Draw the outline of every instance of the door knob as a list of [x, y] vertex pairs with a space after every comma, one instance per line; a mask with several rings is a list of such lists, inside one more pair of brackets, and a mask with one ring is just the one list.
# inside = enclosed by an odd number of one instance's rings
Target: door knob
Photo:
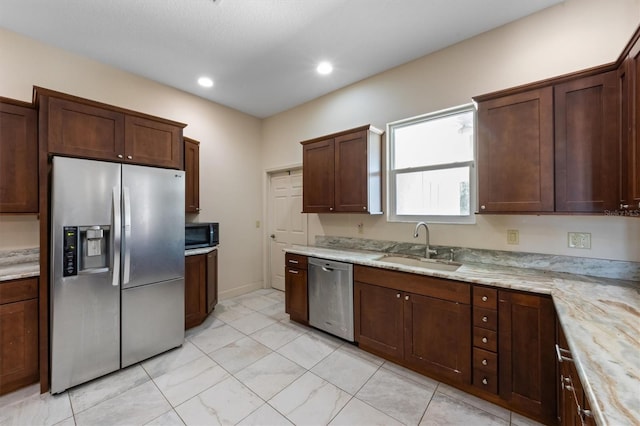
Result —
[[275, 239], [276, 238], [275, 234], [271, 234], [270, 237], [271, 239]]

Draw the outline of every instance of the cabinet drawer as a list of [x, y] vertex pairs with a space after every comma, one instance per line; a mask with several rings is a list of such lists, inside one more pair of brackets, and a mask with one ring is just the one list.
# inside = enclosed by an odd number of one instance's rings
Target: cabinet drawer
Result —
[[307, 269], [307, 256], [287, 253], [285, 259], [285, 266], [290, 267], [301, 269]]
[[479, 286], [473, 286], [473, 305], [478, 307], [490, 309], [497, 309], [497, 289]]
[[22, 279], [0, 282], [0, 304], [12, 303], [14, 302], [31, 299], [38, 297], [38, 278], [25, 278], [27, 279]]
[[495, 331], [497, 330], [497, 312], [496, 310], [474, 307], [473, 312], [473, 326], [483, 328]]
[[498, 367], [498, 357], [496, 353], [473, 347], [473, 366], [474, 370], [481, 370], [488, 373], [497, 373]]
[[473, 338], [473, 346], [484, 349], [489, 351], [496, 352], [497, 350], [497, 332], [477, 327], [474, 327]]
[[497, 374], [488, 372], [481, 370], [474, 370], [473, 377], [473, 385], [486, 391], [492, 393], [497, 394], [498, 390], [498, 383]]

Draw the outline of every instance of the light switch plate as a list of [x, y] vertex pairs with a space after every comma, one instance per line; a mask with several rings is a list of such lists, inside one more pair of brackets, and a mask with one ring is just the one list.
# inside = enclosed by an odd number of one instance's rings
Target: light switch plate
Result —
[[516, 230], [511, 229], [507, 230], [507, 244], [514, 245], [518, 245], [519, 243], [519, 231], [517, 230]]
[[568, 247], [571, 248], [587, 249], [591, 249], [591, 234], [584, 232], [568, 232]]

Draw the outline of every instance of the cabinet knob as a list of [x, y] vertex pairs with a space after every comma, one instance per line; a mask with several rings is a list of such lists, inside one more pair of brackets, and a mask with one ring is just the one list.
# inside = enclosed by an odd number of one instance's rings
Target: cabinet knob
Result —
[[619, 208], [622, 209], [626, 209], [630, 206], [627, 204], [623, 204], [621, 203]]
[[482, 381], [483, 384], [486, 385], [488, 384], [488, 380], [487, 378], [483, 378]]
[[128, 154], [127, 159], [131, 159], [130, 160], [133, 158], [131, 157], [133, 156], [129, 155]]
[[483, 343], [488, 343], [488, 339], [487, 337], [483, 337], [482, 340]]
[[363, 206], [363, 210], [365, 210], [366, 212], [367, 207], [365, 206]]
[[482, 322], [486, 323], [488, 322], [488, 318], [487, 316], [483, 316], [482, 318]]
[[332, 211], [333, 211], [333, 207], [330, 207], [329, 210]]
[[405, 300], [409, 301], [407, 300], [409, 300], [409, 296], [407, 295], [405, 295]]
[[488, 363], [487, 359], [483, 359], [482, 361], [482, 365], [487, 366], [488, 364]]
[[400, 293], [397, 293], [396, 297], [399, 298], [401, 297]]
[[481, 209], [484, 210], [486, 209], [486, 206], [485, 205], [481, 205]]
[[480, 299], [484, 302], [485, 302], [489, 299], [488, 298], [487, 296], [482, 296], [482, 299]]
[[122, 154], [118, 154], [117, 157], [121, 159], [123, 158], [123, 155]]

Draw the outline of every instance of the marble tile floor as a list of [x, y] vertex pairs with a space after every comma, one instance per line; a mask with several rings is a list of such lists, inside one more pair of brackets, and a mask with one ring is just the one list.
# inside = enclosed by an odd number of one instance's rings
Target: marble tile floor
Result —
[[138, 364], [76, 387], [58, 395], [40, 394], [37, 384], [0, 397], [0, 426], [74, 425], [315, 425], [475, 425], [538, 425], [533, 421], [371, 355], [344, 341], [290, 321], [284, 311], [284, 294], [278, 290], [262, 289], [249, 294], [222, 301], [202, 325], [187, 331], [184, 345]]

